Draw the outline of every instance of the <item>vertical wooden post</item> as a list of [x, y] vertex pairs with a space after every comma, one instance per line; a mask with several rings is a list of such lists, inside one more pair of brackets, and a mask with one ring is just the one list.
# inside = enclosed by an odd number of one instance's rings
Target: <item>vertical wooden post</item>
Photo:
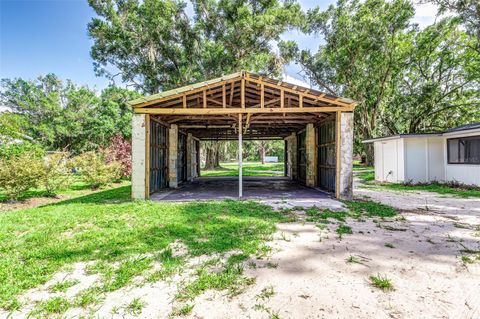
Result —
[[302, 108], [303, 108], [303, 95], [301, 94], [299, 94], [299, 107]]
[[183, 108], [186, 108], [187, 106], [187, 101], [186, 94], [184, 94], [183, 97]]
[[226, 108], [226, 87], [225, 83], [222, 87], [222, 104], [223, 108]]
[[261, 108], [264, 108], [265, 104], [264, 93], [264, 85], [262, 82], [261, 87]]
[[242, 78], [241, 83], [241, 108], [245, 108], [245, 79]]
[[238, 151], [239, 171], [239, 197], [240, 199], [243, 195], [243, 154], [242, 127], [242, 114], [239, 114], [239, 119], [238, 140]]
[[285, 101], [283, 100], [285, 100], [284, 91], [285, 90], [281, 89], [280, 99], [281, 99], [280, 103], [280, 107], [283, 108], [284, 108]]
[[204, 90], [203, 93], [203, 108], [207, 108], [207, 99], [206, 90]]
[[335, 138], [336, 144], [335, 142], [336, 152], [336, 161], [335, 172], [336, 170], [335, 177], [335, 194], [336, 198], [340, 198], [340, 167], [341, 163], [340, 154], [341, 132], [341, 111], [337, 111], [336, 114], [336, 134]]

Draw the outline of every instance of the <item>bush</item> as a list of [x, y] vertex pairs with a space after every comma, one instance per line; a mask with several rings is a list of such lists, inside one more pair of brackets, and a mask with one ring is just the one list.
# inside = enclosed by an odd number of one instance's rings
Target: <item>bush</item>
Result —
[[10, 158], [15, 156], [19, 156], [27, 152], [32, 158], [41, 158], [45, 155], [45, 151], [42, 147], [37, 144], [35, 144], [28, 142], [21, 142], [23, 143], [18, 143], [0, 144], [0, 158]]
[[3, 158], [0, 159], [0, 187], [4, 190], [7, 197], [11, 200], [16, 200], [21, 194], [38, 185], [41, 176], [42, 166], [41, 161], [32, 153], [25, 152], [21, 154]]
[[79, 169], [79, 172], [87, 183], [91, 185], [92, 189], [98, 188], [119, 180], [122, 176], [122, 168], [121, 164], [115, 161], [107, 162], [105, 152], [96, 153], [92, 151], [81, 154], [74, 158], [72, 164]]
[[105, 150], [107, 155], [106, 159], [108, 163], [115, 161], [120, 163], [122, 168], [122, 177], [128, 177], [131, 175], [132, 165], [132, 149], [131, 142], [127, 140], [121, 135], [117, 134], [111, 139], [109, 147]]
[[72, 178], [71, 169], [68, 164], [68, 154], [59, 152], [50, 154], [44, 157], [41, 164], [40, 179], [40, 183], [45, 189], [47, 193], [47, 196], [54, 196], [58, 190], [63, 189], [69, 186], [72, 182]]

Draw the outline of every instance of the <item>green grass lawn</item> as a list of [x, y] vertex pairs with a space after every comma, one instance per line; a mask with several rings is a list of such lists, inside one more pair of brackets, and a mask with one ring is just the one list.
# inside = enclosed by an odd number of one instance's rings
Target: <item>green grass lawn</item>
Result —
[[433, 192], [439, 194], [446, 195], [450, 195], [463, 198], [476, 197], [480, 197], [480, 188], [465, 186], [466, 187], [458, 186], [453, 187], [451, 185], [439, 183], [421, 184], [417, 184], [385, 183], [376, 182], [374, 172], [360, 172], [354, 175], [364, 181], [363, 187], [375, 188], [380, 190], [385, 189], [397, 191], [422, 191]]
[[[73, 305], [80, 306], [98, 301], [101, 295], [128, 285], [136, 275], [143, 274], [150, 269], [155, 261], [161, 261], [164, 268], [151, 275], [153, 279], [166, 277], [181, 266], [181, 260], [173, 258], [171, 251], [165, 250], [171, 244], [179, 240], [184, 244], [191, 256], [208, 255], [236, 250], [236, 254], [229, 258], [226, 267], [219, 273], [206, 273], [198, 278], [199, 282], [193, 282], [182, 288], [182, 298], [191, 298], [208, 288], [221, 288], [229, 283], [237, 282], [241, 272], [236, 265], [252, 254], [260, 253], [268, 248], [263, 244], [274, 231], [276, 222], [288, 220], [286, 215], [273, 211], [271, 207], [248, 201], [218, 201], [183, 203], [130, 201], [130, 186], [122, 186], [34, 208], [0, 213], [0, 307], [11, 310], [21, 307], [17, 298], [20, 294], [49, 280], [54, 273], [73, 263], [83, 261], [96, 261], [89, 271], [101, 274], [101, 284], [83, 291], [72, 300], [51, 300], [52, 304], [62, 304], [61, 311]], [[52, 311], [47, 303], [40, 311]]]
[[374, 168], [373, 166], [369, 166], [362, 164], [361, 164], [360, 160], [354, 160], [353, 163], [353, 169], [354, 171], [359, 170], [374, 170]]
[[[243, 176], [284, 176], [284, 162], [274, 163], [267, 163], [263, 164], [260, 162], [243, 162]], [[238, 176], [238, 162], [232, 162], [228, 163], [220, 163], [221, 168], [216, 170], [201, 170], [201, 176]], [[277, 172], [279, 173], [273, 173], [273, 171]]]

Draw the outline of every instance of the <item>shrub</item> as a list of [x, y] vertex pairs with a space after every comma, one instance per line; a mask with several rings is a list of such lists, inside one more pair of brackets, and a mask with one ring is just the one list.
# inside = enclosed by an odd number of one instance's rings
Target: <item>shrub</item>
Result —
[[4, 191], [6, 196], [11, 200], [16, 200], [21, 194], [38, 185], [41, 174], [42, 167], [41, 162], [34, 154], [26, 152], [21, 154], [3, 158], [0, 159], [0, 186]]
[[79, 172], [87, 183], [91, 184], [92, 190], [109, 184], [120, 179], [122, 175], [122, 168], [120, 163], [113, 161], [107, 164], [105, 151], [97, 153], [92, 151], [81, 154], [74, 158], [72, 164], [79, 169]]
[[45, 151], [42, 147], [37, 144], [34, 144], [30, 142], [24, 142], [20, 143], [16, 143], [0, 144], [0, 158], [10, 158], [15, 156], [19, 156], [27, 152], [31, 157], [37, 158], [41, 158], [45, 155]]
[[68, 164], [68, 154], [59, 152], [50, 154], [49, 154], [42, 159], [40, 174], [40, 183], [45, 189], [47, 193], [47, 196], [54, 196], [58, 190], [63, 189], [67, 187], [71, 184], [72, 178], [71, 169]]
[[111, 139], [109, 147], [105, 150], [106, 154], [106, 159], [108, 163], [115, 161], [121, 164], [122, 170], [122, 177], [128, 177], [131, 175], [132, 165], [132, 149], [131, 142], [127, 140], [121, 135], [117, 134]]

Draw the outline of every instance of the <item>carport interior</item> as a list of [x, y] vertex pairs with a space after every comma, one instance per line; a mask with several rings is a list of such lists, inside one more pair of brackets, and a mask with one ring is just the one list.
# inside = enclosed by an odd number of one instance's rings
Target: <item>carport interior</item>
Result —
[[[200, 171], [200, 140], [239, 140], [239, 154], [241, 154], [242, 140], [275, 139], [285, 140], [286, 154], [286, 177], [309, 187], [317, 187], [333, 192], [338, 196], [341, 138], [341, 127], [342, 113], [351, 113], [355, 105], [353, 101], [247, 72], [241, 72], [228, 76], [161, 93], [156, 95], [131, 101], [136, 117], [143, 116], [145, 128], [145, 197], [167, 187], [174, 188], [185, 182], [198, 178]], [[242, 195], [243, 178], [241, 172], [238, 181], [238, 195]], [[239, 157], [240, 167], [243, 159]]]

